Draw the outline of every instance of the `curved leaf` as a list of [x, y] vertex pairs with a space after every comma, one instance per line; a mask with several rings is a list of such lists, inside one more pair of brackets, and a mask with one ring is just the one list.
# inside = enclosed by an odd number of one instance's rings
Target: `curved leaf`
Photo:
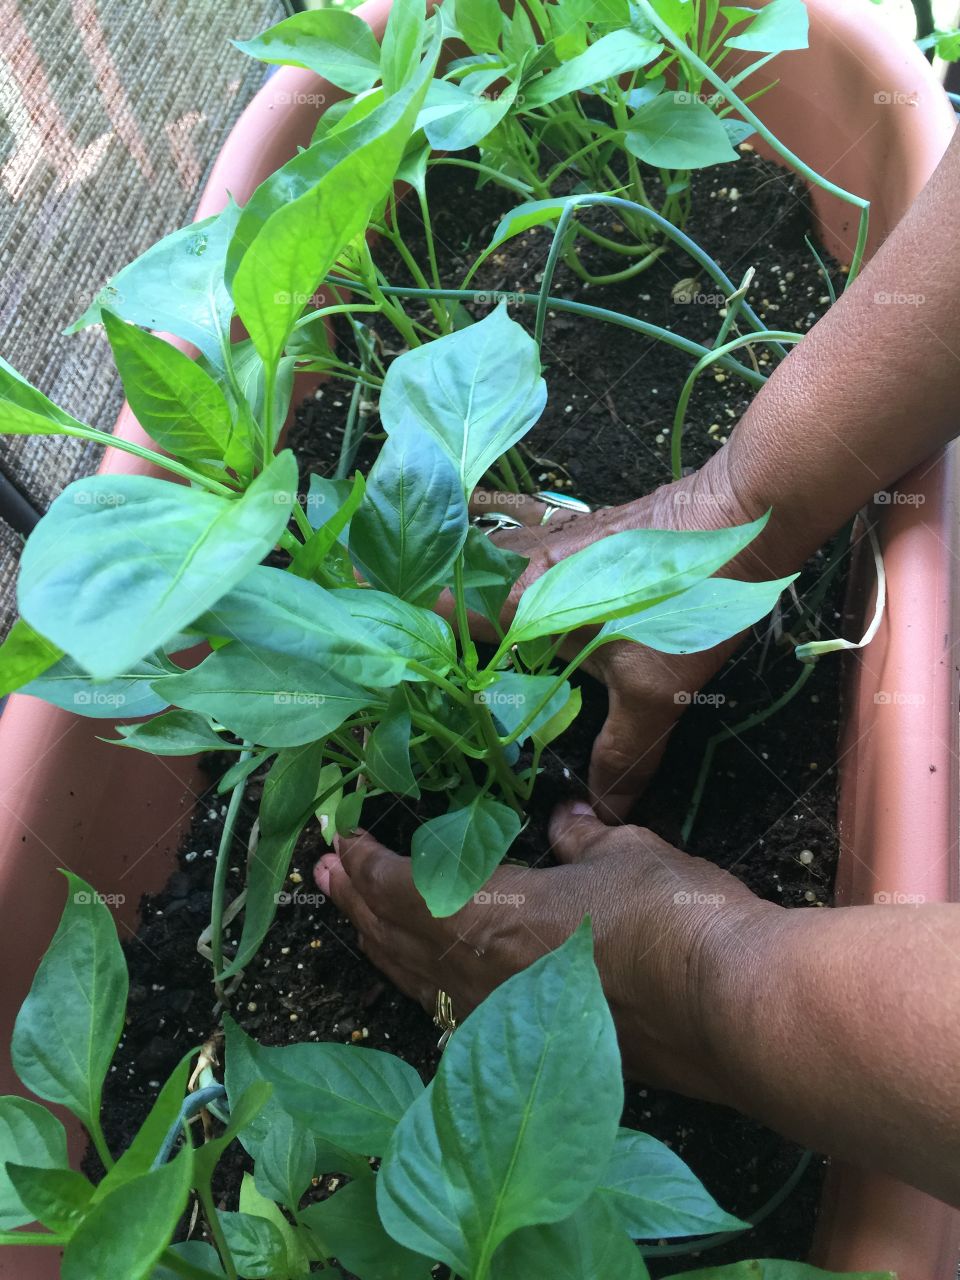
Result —
[[0, 1230], [7, 1230], [33, 1222], [36, 1216], [24, 1206], [5, 1168], [8, 1162], [52, 1169], [66, 1167], [68, 1161], [65, 1130], [61, 1122], [46, 1108], [32, 1101], [14, 1096], [0, 1097], [0, 1150], [3, 1154], [0, 1160]]
[[234, 42], [240, 50], [263, 62], [299, 66], [309, 69], [350, 93], [360, 93], [373, 86], [380, 76], [380, 48], [368, 24], [351, 12], [330, 8], [325, 8], [295, 14], [250, 40]]
[[297, 470], [291, 451], [279, 454], [237, 501], [145, 476], [105, 474], [75, 481], [57, 499], [33, 531], [24, 549], [18, 586], [20, 610], [28, 622], [100, 680], [123, 674], [202, 614], [271, 551], [285, 526], [296, 494]]
[[624, 136], [624, 143], [628, 151], [649, 164], [665, 168], [687, 170], [732, 161], [738, 158], [723, 123], [709, 106], [689, 94], [664, 92], [643, 105], [632, 115]]
[[446, 917], [458, 911], [486, 882], [509, 849], [520, 830], [520, 818], [514, 810], [499, 802], [486, 797], [477, 797], [467, 805], [422, 823], [414, 833], [411, 846], [414, 882], [434, 917]]

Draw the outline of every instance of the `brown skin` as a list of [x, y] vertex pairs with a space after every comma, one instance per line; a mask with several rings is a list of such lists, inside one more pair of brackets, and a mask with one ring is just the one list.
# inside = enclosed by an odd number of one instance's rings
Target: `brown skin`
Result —
[[[644, 828], [605, 826], [586, 805], [567, 805], [554, 814], [550, 841], [561, 866], [547, 869], [500, 868], [489, 885], [499, 894], [523, 896], [517, 905], [469, 905], [450, 919], [433, 920], [413, 886], [409, 863], [362, 832], [319, 862], [316, 881], [354, 921], [368, 956], [402, 988], [431, 1009], [441, 984], [460, 1019], [504, 979], [565, 940], [588, 911], [594, 921], [598, 964], [618, 1027], [627, 1074], [684, 1093], [732, 1105], [811, 1147], [893, 1175], [957, 1205], [960, 1197], [960, 905], [790, 911], [757, 899], [734, 876], [674, 849]], [[721, 451], [695, 476], [619, 508], [515, 531], [500, 541], [531, 558], [519, 588], [587, 542], [624, 528], [714, 528], [773, 513], [765, 532], [725, 572], [737, 577], [778, 578], [793, 572], [874, 494], [935, 453], [956, 434], [960, 358], [960, 143], [956, 136], [931, 182], [859, 279], [770, 379]], [[596, 812], [610, 823], [623, 818], [654, 771], [682, 706], [674, 695], [696, 690], [715, 673], [735, 645], [676, 659], [623, 643], [599, 649], [592, 669], [608, 686], [611, 710], [593, 751], [589, 782]], [[919, 306], [877, 301], [883, 293], [922, 296]]]

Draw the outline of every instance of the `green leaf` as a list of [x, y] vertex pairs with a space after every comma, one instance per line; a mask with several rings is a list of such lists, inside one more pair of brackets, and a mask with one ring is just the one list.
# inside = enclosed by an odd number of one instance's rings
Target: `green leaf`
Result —
[[386, 713], [370, 735], [364, 755], [365, 770], [380, 788], [392, 794], [419, 798], [420, 791], [413, 774], [410, 761], [411, 716], [402, 697], [398, 700], [392, 699]]
[[171, 1127], [178, 1117], [187, 1092], [188, 1081], [197, 1054], [194, 1049], [185, 1054], [166, 1080], [143, 1123], [132, 1141], [97, 1187], [94, 1199], [97, 1203], [117, 1186], [149, 1172], [152, 1168], [165, 1138]]
[[625, 28], [603, 36], [584, 51], [543, 76], [524, 86], [524, 108], [535, 108], [548, 104], [565, 95], [575, 93], [618, 75], [644, 66], [654, 60], [662, 50], [662, 46]]
[[781, 593], [797, 576], [792, 576], [775, 581], [754, 583], [725, 578], [709, 578], [669, 599], [656, 603], [636, 614], [612, 620], [604, 625], [599, 634], [601, 640], [629, 640], [663, 652], [682, 654], [711, 648], [749, 627], [770, 612]]
[[738, 554], [764, 527], [767, 516], [749, 524], [713, 531], [628, 530], [599, 539], [547, 570], [524, 591], [507, 635], [511, 644], [625, 616], [644, 604], [651, 604], [698, 584]]
[[[381, 641], [408, 659], [424, 666], [439, 675], [445, 675], [456, 662], [456, 642], [449, 624], [435, 613], [379, 591], [367, 590], [345, 590], [334, 593], [338, 601], [363, 627], [363, 632], [372, 642]], [[428, 678], [408, 671], [405, 680], [417, 682]]]
[[750, 1225], [723, 1211], [696, 1176], [672, 1150], [648, 1134], [627, 1129], [620, 1129], [609, 1164], [601, 1178], [597, 1193], [613, 1211], [624, 1229], [635, 1239], [665, 1239], [747, 1229]]
[[495, 1254], [491, 1271], [491, 1280], [513, 1280], [521, 1276], [526, 1280], [584, 1280], [595, 1277], [614, 1277], [618, 1280], [648, 1280], [648, 1273], [642, 1257], [610, 1209], [599, 1196], [594, 1195], [568, 1218], [551, 1224], [524, 1227], [506, 1239]]
[[88, 884], [69, 872], [64, 872], [68, 885], [67, 902], [57, 930], [35, 974], [31, 989], [16, 1018], [11, 1047], [12, 1062], [19, 1078], [38, 1097], [68, 1107], [88, 1129], [97, 1129], [103, 1084], [123, 1026], [128, 986], [127, 970], [112, 915]]
[[[468, 76], [459, 84], [443, 80], [434, 80], [428, 93], [420, 120], [427, 138], [434, 149], [454, 152], [477, 145], [494, 129], [513, 107], [517, 99], [519, 81], [511, 80], [496, 94], [487, 93], [486, 75], [479, 83], [484, 87], [474, 87], [471, 83], [472, 77]], [[504, 72], [499, 68], [496, 73], [497, 78], [502, 78]]]
[[177, 710], [164, 713], [146, 722], [130, 725], [117, 725], [117, 731], [121, 737], [114, 743], [161, 756], [183, 756], [205, 751], [239, 749], [225, 739], [215, 730], [209, 717], [194, 712]]
[[500, 547], [475, 527], [470, 527], [463, 550], [465, 588], [464, 597], [467, 608], [479, 613], [499, 626], [500, 615], [513, 586], [529, 563], [527, 558]]
[[[315, 532], [293, 556], [292, 571], [299, 576], [312, 577], [338, 544], [347, 545], [349, 524], [362, 500], [365, 490], [365, 479], [357, 471], [352, 485], [347, 481], [330, 481], [323, 477], [311, 474], [307, 502], [307, 516]], [[349, 561], [344, 556], [344, 572], [350, 570]], [[347, 492], [340, 497], [339, 488], [346, 486]]]
[[616, 1134], [624, 1094], [616, 1034], [592, 957], [591, 931], [585, 922], [567, 942], [496, 988], [451, 1037], [429, 1091], [413, 1105], [396, 1130], [377, 1179], [377, 1201], [381, 1219], [392, 1236], [409, 1248], [445, 1262], [459, 1275], [482, 1274], [501, 1242], [523, 1227], [564, 1220], [588, 1199], [607, 1164]]
[[651, 6], [655, 11], [671, 28], [674, 34], [682, 37], [690, 33], [695, 24], [696, 12], [694, 5], [690, 0], [651, 0]]
[[154, 331], [169, 332], [194, 344], [217, 370], [223, 367], [222, 343], [229, 340], [229, 325], [234, 305], [224, 281], [226, 251], [241, 212], [231, 198], [222, 213], [180, 229], [153, 245], [147, 252], [119, 272], [99, 293], [93, 304], [66, 330], [71, 334], [101, 321], [104, 307], [127, 322]]
[[[223, 1277], [227, 1274], [223, 1271], [218, 1255], [212, 1246], [200, 1241], [190, 1241], [171, 1245], [169, 1252], [189, 1264], [216, 1277]], [[156, 1267], [151, 1275], [150, 1280], [181, 1280], [182, 1272], [168, 1267], [162, 1263]]]
[[215, 651], [197, 667], [178, 676], [165, 677], [163, 686], [171, 701], [184, 708], [209, 715], [239, 737], [272, 748], [298, 747], [329, 735], [350, 716], [378, 699], [358, 686], [336, 677], [326, 664], [255, 650], [233, 643]]
[[746, 1261], [713, 1268], [700, 1269], [673, 1276], [668, 1280], [897, 1280], [896, 1274], [887, 1271], [851, 1272], [838, 1273], [825, 1271], [805, 1263], [773, 1260]]
[[222, 1133], [216, 1138], [206, 1140], [194, 1153], [196, 1185], [210, 1184], [218, 1163], [225, 1150], [238, 1134], [256, 1119], [272, 1097], [272, 1085], [261, 1079], [255, 1079], [232, 1103], [228, 1122]]
[[674, 169], [688, 170], [731, 161], [738, 158], [722, 122], [708, 105], [683, 92], [664, 92], [640, 107], [631, 118], [624, 135], [624, 144], [629, 152], [651, 165]]
[[359, 1280], [430, 1280], [432, 1264], [428, 1259], [403, 1247], [388, 1235], [377, 1214], [375, 1180], [367, 1179], [348, 1184], [324, 1201], [310, 1205], [300, 1215], [301, 1220], [315, 1235], [318, 1252], [326, 1251]]
[[72, 428], [85, 429], [85, 425], [55, 404], [30, 384], [6, 361], [0, 358], [0, 434], [60, 434]]
[[[176, 456], [187, 460], [223, 462], [229, 453], [233, 427], [230, 408], [219, 386], [200, 365], [168, 342], [121, 320], [105, 308], [102, 318], [129, 404], [140, 424], [156, 443]], [[245, 461], [249, 464], [252, 460], [248, 454]]]
[[455, 18], [456, 26], [462, 38], [473, 52], [496, 52], [499, 47], [501, 33], [505, 24], [505, 16], [497, 0], [460, 0], [456, 7]]
[[568, 695], [566, 701], [549, 718], [538, 724], [531, 735], [534, 746], [541, 750], [565, 732], [579, 714], [582, 704], [582, 695], [580, 687], [568, 687]]
[[467, 805], [422, 823], [414, 833], [411, 845], [414, 882], [434, 917], [449, 916], [459, 910], [486, 882], [512, 844], [520, 829], [520, 821], [516, 811], [497, 801], [479, 795]]
[[287, 1269], [283, 1274], [298, 1277], [310, 1273], [310, 1262], [300, 1236], [282, 1213], [276, 1204], [261, 1193], [257, 1188], [253, 1177], [245, 1172], [242, 1179], [239, 1200], [239, 1208], [242, 1213], [263, 1219], [273, 1224], [283, 1239], [287, 1262]]
[[7, 1230], [33, 1222], [35, 1215], [24, 1206], [8, 1175], [5, 1161], [45, 1168], [64, 1168], [68, 1161], [65, 1131], [60, 1121], [47, 1109], [32, 1101], [14, 1096], [0, 1097], [0, 1150], [3, 1154], [0, 1160], [0, 1230]]
[[[315, 583], [271, 566], [258, 566], [194, 625], [203, 633], [237, 640], [240, 646], [326, 666], [345, 679], [387, 688], [406, 678], [406, 658], [380, 636], [361, 627], [340, 602], [340, 593], [330, 593]], [[280, 671], [284, 663], [275, 663]]]
[[[413, 129], [436, 56], [436, 49], [419, 74], [395, 94], [354, 125], [330, 134], [291, 162], [253, 196], [237, 231], [238, 247], [248, 244], [233, 278], [233, 292], [238, 312], [266, 365], [275, 363], [299, 314], [347, 244], [364, 231], [372, 211], [387, 196]], [[314, 179], [302, 195], [283, 182], [292, 165], [304, 183]], [[391, 10], [391, 22], [402, 6], [397, 4]], [[388, 66], [384, 49], [384, 75]]]
[[237, 583], [271, 551], [285, 526], [296, 494], [297, 470], [293, 454], [287, 449], [274, 459], [240, 499], [232, 500], [146, 476], [105, 474], [74, 481], [56, 500], [30, 536], [23, 552], [18, 590], [20, 609], [29, 623], [72, 656], [95, 678], [107, 679], [120, 675], [187, 626]]
[[20, 1201], [31, 1213], [30, 1221], [36, 1221], [61, 1235], [70, 1236], [83, 1219], [95, 1190], [93, 1184], [80, 1173], [67, 1168], [35, 1167], [6, 1162], [5, 1171]]
[[250, 1280], [269, 1280], [273, 1277], [287, 1277], [289, 1273], [287, 1251], [283, 1236], [274, 1223], [262, 1217], [236, 1212], [219, 1211], [219, 1218], [222, 1229], [239, 1275]]
[[61, 1280], [89, 1280], [93, 1277], [122, 1277], [126, 1280], [147, 1280], [171, 1238], [187, 1203], [192, 1173], [192, 1147], [185, 1146], [172, 1162], [121, 1184], [96, 1205], [80, 1224], [64, 1251]]
[[305, 67], [350, 93], [360, 93], [372, 87], [380, 77], [380, 49], [369, 25], [352, 13], [330, 7], [296, 14], [250, 40], [234, 42], [240, 50], [263, 62]]
[[363, 1156], [380, 1156], [385, 1151], [398, 1122], [424, 1088], [417, 1071], [400, 1059], [381, 1051], [334, 1043], [306, 1043], [267, 1048], [250, 1041], [248, 1046], [260, 1077], [273, 1085], [277, 1102], [293, 1117], [325, 1141]]
[[[371, 1177], [368, 1159], [319, 1136], [312, 1127], [316, 1117], [304, 1114], [294, 1117], [282, 1105], [274, 1090], [259, 1111], [238, 1133], [239, 1141], [254, 1160], [257, 1187], [264, 1193], [287, 1205], [298, 1204], [312, 1177], [318, 1173], [346, 1174], [353, 1178]], [[256, 1043], [242, 1031], [232, 1019], [225, 1017], [224, 1024], [226, 1034], [225, 1081], [232, 1109], [250, 1085], [262, 1080]]]
[[808, 48], [809, 17], [804, 0], [772, 0], [755, 11], [744, 8], [721, 9], [722, 14], [734, 17], [742, 13], [751, 13], [751, 21], [745, 31], [726, 40], [726, 45], [731, 48], [767, 53], [775, 53]]
[[350, 553], [371, 584], [415, 605], [433, 605], [464, 542], [469, 525], [466, 501], [454, 466], [440, 445], [420, 431], [406, 430], [389, 436], [368, 478], [365, 493], [350, 526]]
[[243, 969], [255, 955], [275, 916], [279, 895], [297, 841], [311, 814], [323, 758], [324, 742], [312, 742], [306, 745], [279, 752], [265, 780], [259, 814], [259, 839], [256, 851], [248, 866], [243, 927], [236, 954], [220, 976], [221, 981]]
[[5, 696], [40, 676], [59, 661], [63, 655], [61, 650], [47, 640], [26, 623], [22, 618], [17, 618], [0, 647], [0, 698]]
[[421, 0], [397, 0], [391, 6], [383, 36], [381, 52], [381, 77], [386, 95], [399, 95], [408, 85], [418, 66], [426, 28], [425, 7]]
[[[556, 685], [556, 676], [522, 674], [510, 671], [499, 672], [495, 682], [475, 695], [475, 700], [487, 706], [497, 721], [504, 735], [512, 735]], [[567, 705], [570, 697], [570, 685], [565, 681], [549, 699], [547, 703], [517, 741], [521, 744], [540, 730]]]
[[[155, 655], [149, 655], [127, 672], [107, 681], [95, 681], [70, 657], [64, 656], [55, 665], [22, 688], [22, 694], [40, 698], [49, 703], [88, 718], [114, 720], [123, 717], [136, 717], [155, 714], [170, 705], [159, 690], [169, 670]], [[152, 688], [155, 681], [159, 689]]]
[[380, 410], [383, 426], [389, 435], [414, 429], [431, 434], [458, 467], [465, 492], [470, 493], [491, 465], [529, 431], [539, 418], [546, 404], [546, 385], [541, 376], [538, 346], [520, 325], [509, 318], [504, 302], [476, 324], [405, 353], [391, 364], [381, 391]]
[[502, 218], [495, 231], [490, 244], [484, 252], [484, 257], [489, 255], [492, 251], [507, 240], [521, 234], [530, 229], [558, 219], [568, 205], [576, 205], [582, 201], [582, 195], [576, 194], [535, 201], [530, 201], [519, 204]]

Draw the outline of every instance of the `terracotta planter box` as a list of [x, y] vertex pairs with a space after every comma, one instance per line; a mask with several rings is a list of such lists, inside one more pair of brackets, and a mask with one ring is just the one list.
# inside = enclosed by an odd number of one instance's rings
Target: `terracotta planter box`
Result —
[[[882, 508], [880, 524], [889, 584], [887, 615], [872, 646], [852, 663], [840, 751], [840, 820], [842, 851], [837, 890], [840, 903], [870, 903], [878, 893], [954, 901], [958, 893], [958, 804], [955, 646], [960, 638], [956, 573], [958, 536], [956, 455], [953, 448], [907, 477], [900, 489], [914, 500]], [[64, 894], [61, 865], [81, 874], [103, 893], [125, 895], [118, 916], [132, 930], [140, 895], [162, 885], [198, 791], [199, 776], [193, 762], [157, 759], [97, 742], [105, 723], [80, 719], [33, 699], [13, 696], [0, 721], [0, 974], [1, 1092], [19, 1091], [6, 1054], [13, 1020], [61, 912]], [[872, 200], [871, 248], [880, 243], [930, 176], [955, 126], [953, 112], [923, 56], [887, 36], [868, 0], [807, 0], [811, 18], [811, 50], [783, 55], [777, 60], [778, 87], [758, 102], [759, 113], [784, 142], [831, 179]], [[828, 1178], [813, 1262], [835, 1270], [892, 1268], [904, 1280], [955, 1280], [960, 1240], [960, 1214], [893, 1181], [836, 1166]], [[308, 142], [318, 113], [342, 94], [309, 72], [285, 67], [270, 79], [233, 130], [211, 174], [196, 217], [204, 217], [224, 207], [228, 190], [241, 204], [267, 175]], [[59, 1274], [59, 1257], [51, 1250], [0, 1249], [2, 1280], [50, 1280]], [[842, 260], [849, 260], [856, 228], [848, 208], [833, 198], [814, 198], [826, 245]], [[854, 566], [852, 594], [869, 609], [873, 564]], [[144, 466], [127, 454], [109, 451], [102, 471], [138, 471]], [[369, 0], [360, 11], [380, 33], [390, 0]], [[145, 438], [126, 407], [116, 432]]]

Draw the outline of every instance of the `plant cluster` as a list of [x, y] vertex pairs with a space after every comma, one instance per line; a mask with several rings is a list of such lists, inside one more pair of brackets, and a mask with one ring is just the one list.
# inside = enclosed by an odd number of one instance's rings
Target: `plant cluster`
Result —
[[[644, 1252], [632, 1243], [718, 1233], [725, 1239], [750, 1225], [724, 1212], [676, 1153], [648, 1135], [619, 1127], [624, 1091], [615, 1031], [593, 960], [588, 922], [562, 946], [504, 984], [455, 1032], [434, 1079], [427, 1086], [404, 1061], [377, 1050], [330, 1043], [263, 1048], [227, 1019], [225, 1087], [212, 1082], [208, 1066], [185, 1099], [192, 1053], [173, 1071], [129, 1148], [114, 1160], [99, 1120], [102, 1089], [123, 1026], [128, 974], [110, 912], [84, 882], [69, 874], [68, 902], [58, 929], [17, 1019], [11, 1052], [22, 1083], [40, 1099], [67, 1107], [90, 1131], [106, 1172], [97, 1184], [68, 1165], [65, 1128], [50, 1110], [23, 1097], [0, 1097], [0, 1244], [63, 1248], [62, 1280], [174, 1280], [293, 1280], [315, 1272], [350, 1273], [362, 1280], [429, 1280], [438, 1261], [458, 1280], [646, 1280]], [[829, 1274], [797, 1262], [751, 1261], [687, 1274], [700, 1280], [830, 1280]], [[235, 1139], [254, 1160], [254, 1174], [244, 1176], [237, 1211], [217, 1208], [211, 1186], [218, 1162]], [[174, 1242], [192, 1197], [202, 1206], [208, 1238]], [[342, 1174], [339, 1187], [323, 1201], [308, 1193], [318, 1173]], [[204, 1142], [194, 1146], [191, 1123], [205, 1106]], [[859, 1280], [894, 1280], [887, 1273], [860, 1273]]]
[[[576, 671], [603, 644], [626, 641], [677, 654], [713, 646], [767, 614], [787, 581], [748, 584], [717, 576], [764, 525], [700, 532], [635, 530], [600, 539], [517, 592], [526, 561], [489, 541], [467, 518], [477, 483], [523, 484], [522, 442], [545, 408], [541, 347], [549, 310], [563, 310], [673, 344], [694, 362], [673, 418], [673, 466], [679, 476], [685, 410], [697, 378], [715, 363], [757, 388], [765, 381], [751, 357], [760, 343], [780, 355], [801, 335], [766, 329], [734, 282], [683, 231], [690, 168], [732, 157], [731, 144], [753, 127], [805, 175], [862, 208], [855, 274], [866, 238], [866, 208], [787, 153], [736, 94], [743, 77], [807, 35], [800, 0], [776, 0], [758, 11], [698, 0], [518, 2], [509, 18], [492, 2], [445, 4], [428, 18], [418, 0], [396, 0], [381, 46], [357, 17], [335, 9], [297, 16], [243, 46], [257, 57], [314, 68], [351, 95], [323, 116], [313, 141], [238, 206], [168, 236], [112, 279], [73, 327], [103, 324], [131, 407], [157, 449], [111, 437], [67, 413], [0, 361], [0, 431], [71, 436], [132, 452], [169, 476], [100, 474], [69, 485], [25, 545], [18, 590], [21, 618], [0, 650], [0, 694], [16, 689], [117, 726], [119, 745], [160, 755], [229, 754], [219, 791], [231, 796], [218, 855], [209, 938], [217, 991], [224, 1002], [269, 928], [297, 839], [314, 818], [327, 836], [355, 829], [368, 799], [386, 792], [420, 807], [411, 849], [416, 884], [434, 915], [453, 914], [480, 889], [521, 831], [543, 753], [580, 711]], [[65, 1245], [65, 1278], [295, 1277], [339, 1265], [364, 1280], [425, 1280], [438, 1260], [462, 1280], [647, 1274], [633, 1242], [740, 1230], [665, 1146], [617, 1127], [623, 1092], [616, 1043], [584, 928], [563, 947], [504, 985], [455, 1033], [431, 1085], [389, 1054], [326, 1043], [263, 1049], [226, 1018], [226, 1084], [181, 1062], [130, 1147], [114, 1160], [101, 1128], [101, 1091], [122, 1029], [127, 975], [108, 910], [73, 876], [67, 910], [17, 1023], [12, 1053], [21, 1081], [42, 1100], [68, 1107], [88, 1129], [107, 1173], [98, 1186], [68, 1167], [60, 1122], [32, 1101], [0, 1099], [0, 1243]], [[715, 281], [729, 299], [711, 347], [633, 317], [550, 294], [559, 260], [581, 273], [574, 238], [598, 236], [582, 213], [600, 203], [618, 210], [636, 243], [606, 246], [638, 270], [672, 241]], [[443, 287], [431, 241], [427, 173], [434, 164], [463, 164], [521, 197], [458, 288]], [[303, 476], [280, 438], [298, 372], [328, 372], [355, 382], [336, 476]], [[476, 321], [465, 309], [475, 268], [506, 239], [543, 223], [555, 228], [530, 334], [500, 305]], [[249, 857], [239, 943], [225, 940], [227, 869], [243, 787], [256, 769], [267, 771]], [[217, 1209], [210, 1187], [217, 1161], [235, 1138], [255, 1160], [236, 1213]], [[410, 182], [427, 225], [428, 262], [418, 264], [397, 230], [396, 182]], [[696, 1274], [711, 1280], [810, 1280], [823, 1274], [794, 1263], [751, 1262]], [[370, 475], [351, 474], [366, 396], [377, 396], [385, 441]], [[371, 231], [393, 241], [416, 283], [410, 288], [386, 280], [371, 253]], [[202, 1206], [210, 1242], [171, 1243], [191, 1194]], [[373, 314], [393, 325], [407, 349], [389, 363], [366, 324]], [[331, 344], [328, 323], [343, 315], [356, 335], [356, 363]], [[350, 1180], [322, 1204], [304, 1198], [314, 1177], [329, 1171]], [[485, 653], [470, 639], [470, 615], [483, 616], [498, 638]], [[762, 55], [725, 80], [718, 70], [731, 50]], [[655, 176], [662, 206], [651, 208], [643, 165]], [[203, 1111], [205, 1142], [194, 1147], [191, 1119]], [[459, 56], [442, 63], [441, 48], [455, 35]], [[500, 620], [509, 593], [519, 595], [511, 622]], [[426, 299], [429, 324], [404, 305]]]

